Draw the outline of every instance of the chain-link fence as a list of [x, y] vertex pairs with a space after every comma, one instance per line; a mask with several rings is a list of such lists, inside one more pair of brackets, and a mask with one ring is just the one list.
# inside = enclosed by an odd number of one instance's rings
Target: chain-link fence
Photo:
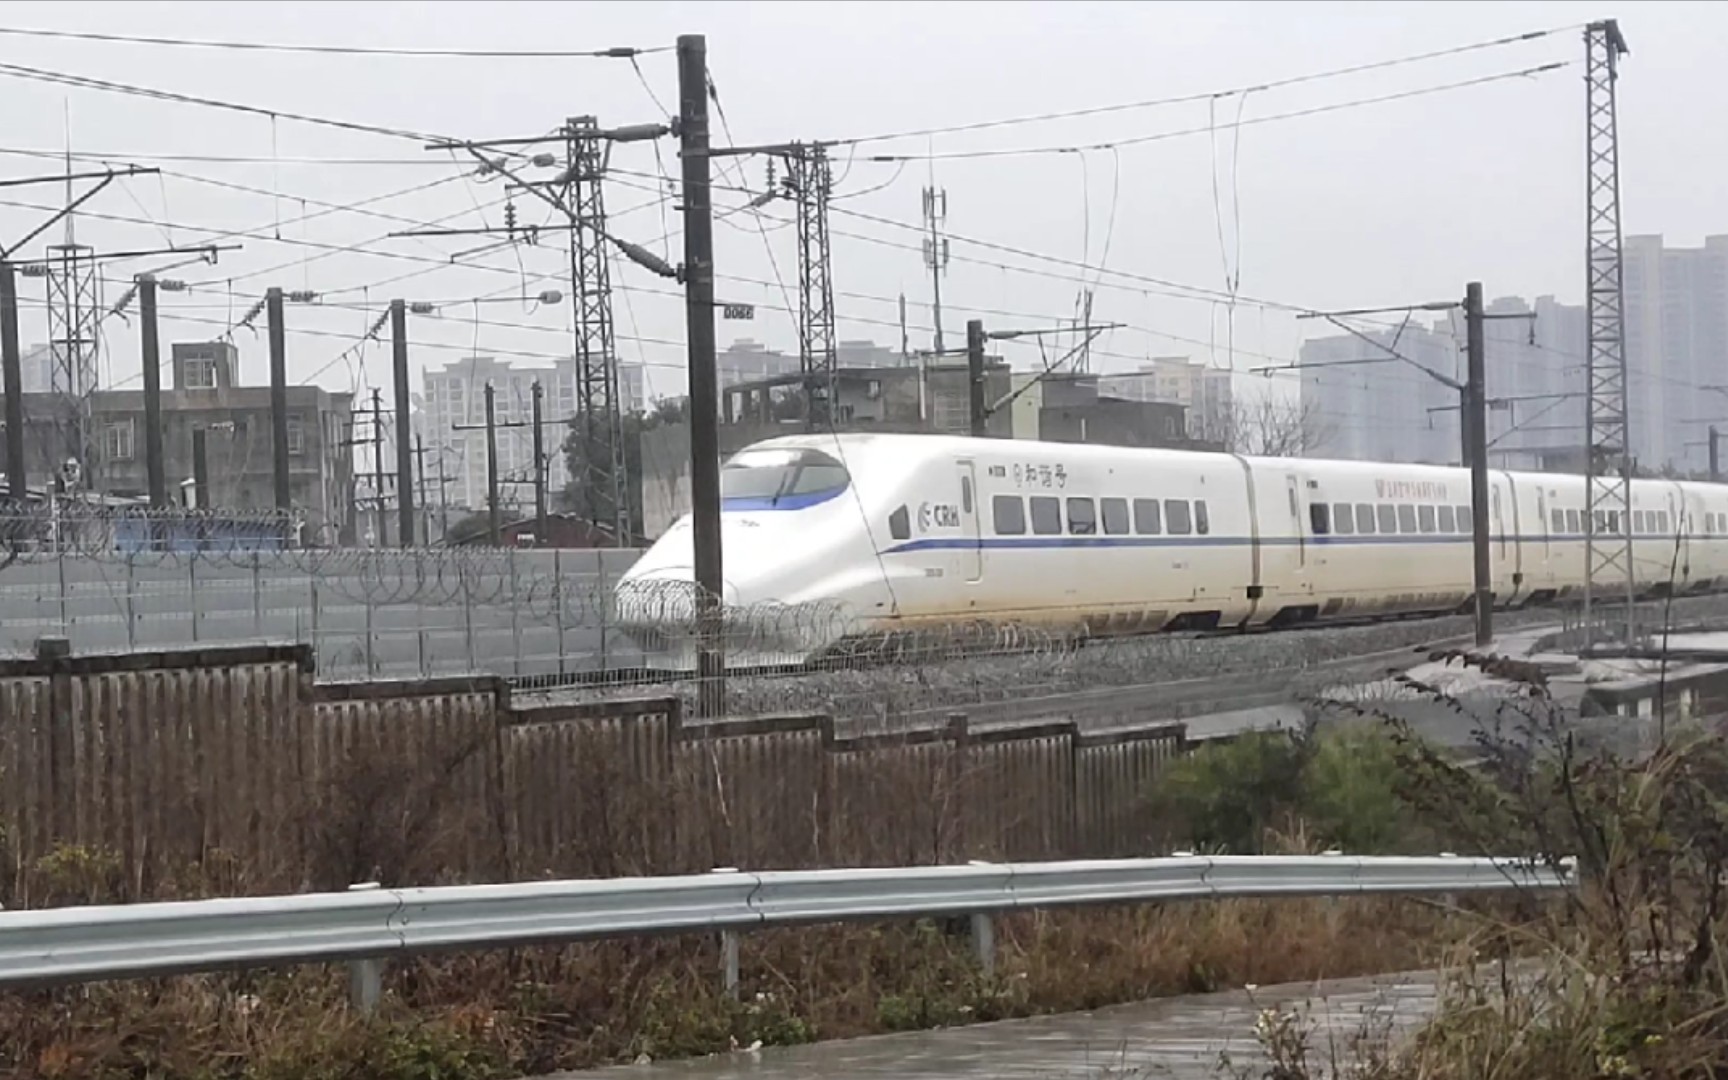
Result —
[[232, 523], [190, 529], [183, 515], [166, 527], [162, 520], [50, 521], [31, 515], [0, 518], [0, 632], [0, 654], [26, 654], [40, 636], [65, 636], [76, 653], [252, 642], [303, 642], [315, 646], [320, 674], [329, 677], [407, 677], [479, 672], [542, 677], [639, 665], [640, 654], [616, 627], [611, 598], [616, 579], [640, 556], [637, 550], [389, 549], [290, 548], [236, 533]]

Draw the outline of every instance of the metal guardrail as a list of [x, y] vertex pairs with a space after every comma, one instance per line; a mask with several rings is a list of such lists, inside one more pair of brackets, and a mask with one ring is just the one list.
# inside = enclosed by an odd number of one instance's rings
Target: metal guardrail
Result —
[[401, 889], [362, 886], [348, 892], [0, 912], [0, 987], [29, 987], [317, 962], [355, 961], [354, 997], [364, 1009], [377, 1001], [378, 959], [439, 951], [485, 949], [664, 933], [719, 932], [725, 937], [728, 987], [736, 984], [737, 932], [769, 926], [931, 916], [971, 915], [982, 964], [994, 963], [990, 915], [1014, 910], [1204, 898], [1435, 894], [1512, 889], [1550, 890], [1572, 887], [1573, 865], [1547, 866], [1527, 860], [1453, 857], [1179, 856], [1165, 858], [748, 873], [727, 869], [701, 875]]

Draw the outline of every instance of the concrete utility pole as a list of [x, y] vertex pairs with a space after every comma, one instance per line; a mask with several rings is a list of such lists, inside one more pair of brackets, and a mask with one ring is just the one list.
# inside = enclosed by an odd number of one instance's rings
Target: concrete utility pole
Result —
[[161, 402], [161, 377], [158, 327], [157, 282], [153, 276], [145, 274], [136, 279], [140, 321], [141, 356], [144, 392], [144, 441], [149, 505], [154, 509], [166, 508], [167, 500], [162, 431]]
[[532, 383], [532, 433], [534, 468], [533, 480], [535, 496], [536, 546], [546, 544], [548, 524], [547, 491], [547, 480], [548, 464], [544, 449], [543, 426], [543, 387], [538, 379]]
[[1467, 377], [1461, 418], [1466, 437], [1471, 478], [1473, 577], [1475, 604], [1475, 645], [1480, 648], [1489, 645], [1493, 639], [1492, 619], [1493, 597], [1489, 529], [1489, 500], [1485, 376], [1485, 318], [1482, 285], [1471, 281], [1467, 286], [1464, 304], [1467, 333]]
[[377, 537], [377, 546], [381, 548], [387, 546], [387, 510], [384, 496], [383, 445], [383, 435], [381, 391], [375, 387], [372, 392], [372, 438], [374, 462], [373, 483]]
[[411, 548], [415, 542], [415, 507], [413, 487], [413, 446], [411, 442], [410, 385], [408, 365], [408, 348], [406, 324], [407, 306], [403, 299], [391, 300], [389, 311], [392, 331], [392, 350], [394, 385], [395, 437], [397, 465], [396, 489], [398, 514], [398, 545]]
[[691, 421], [693, 558], [698, 635], [699, 717], [717, 718], [724, 713], [723, 564], [721, 544], [717, 382], [714, 299], [713, 233], [706, 43], [703, 35], [682, 35], [677, 42], [680, 105], [678, 130], [681, 148], [689, 394]]
[[192, 446], [194, 489], [198, 511], [202, 512], [211, 508], [213, 497], [209, 477], [207, 447], [207, 431], [200, 426], [192, 431]]
[[988, 416], [985, 397], [985, 332], [982, 320], [974, 319], [967, 322], [967, 350], [970, 434], [974, 438], [986, 438]]
[[0, 371], [3, 375], [5, 402], [5, 421], [6, 471], [10, 498], [21, 503], [27, 496], [23, 397], [20, 344], [18, 334], [18, 304], [15, 269], [10, 261], [0, 259]]
[[1719, 433], [1717, 426], [1711, 425], [1709, 429], [1709, 475], [1712, 483], [1720, 482], [1719, 457], [1718, 443]]
[[270, 287], [266, 294], [267, 329], [270, 369], [270, 400], [272, 432], [274, 496], [276, 510], [286, 514], [292, 508], [292, 493], [290, 475], [284, 316], [284, 294], [280, 288]]
[[489, 520], [488, 527], [489, 541], [493, 547], [501, 547], [501, 529], [497, 456], [495, 397], [495, 388], [489, 380], [485, 385], [484, 392], [488, 490], [487, 499]]

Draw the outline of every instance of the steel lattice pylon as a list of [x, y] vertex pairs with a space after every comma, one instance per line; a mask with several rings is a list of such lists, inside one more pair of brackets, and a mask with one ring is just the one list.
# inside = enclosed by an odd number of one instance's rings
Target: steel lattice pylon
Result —
[[567, 167], [564, 203], [574, 218], [570, 244], [572, 301], [575, 308], [576, 360], [576, 435], [583, 449], [583, 476], [571, 478], [579, 484], [581, 514], [589, 523], [612, 532], [619, 547], [633, 543], [634, 532], [613, 326], [603, 182], [610, 143], [601, 134], [593, 117], [579, 117], [566, 122]]
[[833, 424], [834, 377], [837, 360], [828, 207], [833, 174], [825, 146], [801, 144], [788, 156], [789, 181], [797, 207], [800, 298], [799, 310], [800, 362], [806, 401], [807, 430], [828, 430]]
[[93, 248], [69, 241], [49, 246], [46, 269], [48, 332], [51, 358], [50, 389], [65, 414], [59, 440], [52, 450], [56, 470], [67, 460], [78, 462], [84, 484], [93, 483], [94, 446], [90, 430], [90, 396], [98, 384], [98, 334], [101, 315], [100, 280]]
[[1593, 23], [1586, 29], [1588, 178], [1587, 216], [1588, 398], [1586, 413], [1586, 568], [1582, 620], [1586, 649], [1595, 642], [1593, 602], [1617, 592], [1624, 594], [1626, 606], [1626, 645], [1632, 645], [1636, 635], [1635, 593], [1631, 535], [1630, 492], [1631, 455], [1629, 438], [1616, 105], [1617, 60], [1628, 51], [1615, 21]]

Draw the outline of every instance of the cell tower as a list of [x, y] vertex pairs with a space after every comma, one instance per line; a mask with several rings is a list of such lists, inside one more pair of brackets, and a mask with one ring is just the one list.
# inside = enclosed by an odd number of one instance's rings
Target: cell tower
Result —
[[582, 443], [585, 475], [579, 478], [582, 514], [592, 524], [612, 531], [619, 547], [633, 543], [634, 531], [615, 348], [603, 184], [610, 144], [591, 116], [569, 119], [564, 127], [568, 164], [564, 202], [574, 216], [570, 247], [572, 296], [575, 309], [577, 434]]
[[1585, 30], [1587, 103], [1587, 254], [1588, 358], [1586, 426], [1586, 573], [1582, 618], [1585, 649], [1592, 647], [1596, 632], [1592, 608], [1596, 600], [1623, 591], [1626, 605], [1626, 646], [1634, 645], [1637, 625], [1631, 539], [1630, 480], [1632, 461], [1629, 442], [1616, 94], [1618, 59], [1630, 52], [1614, 20], [1590, 24]]
[[923, 214], [928, 233], [923, 242], [923, 256], [926, 267], [931, 272], [933, 293], [934, 350], [939, 357], [944, 351], [940, 279], [949, 264], [949, 241], [940, 235], [940, 227], [945, 221], [947, 209], [946, 191], [931, 186], [923, 189]]
[[799, 310], [800, 363], [806, 402], [806, 428], [811, 431], [829, 430], [833, 422], [832, 405], [837, 354], [828, 212], [832, 181], [831, 164], [825, 147], [818, 144], [796, 146], [788, 157], [788, 185], [793, 191], [797, 212], [800, 297]]

